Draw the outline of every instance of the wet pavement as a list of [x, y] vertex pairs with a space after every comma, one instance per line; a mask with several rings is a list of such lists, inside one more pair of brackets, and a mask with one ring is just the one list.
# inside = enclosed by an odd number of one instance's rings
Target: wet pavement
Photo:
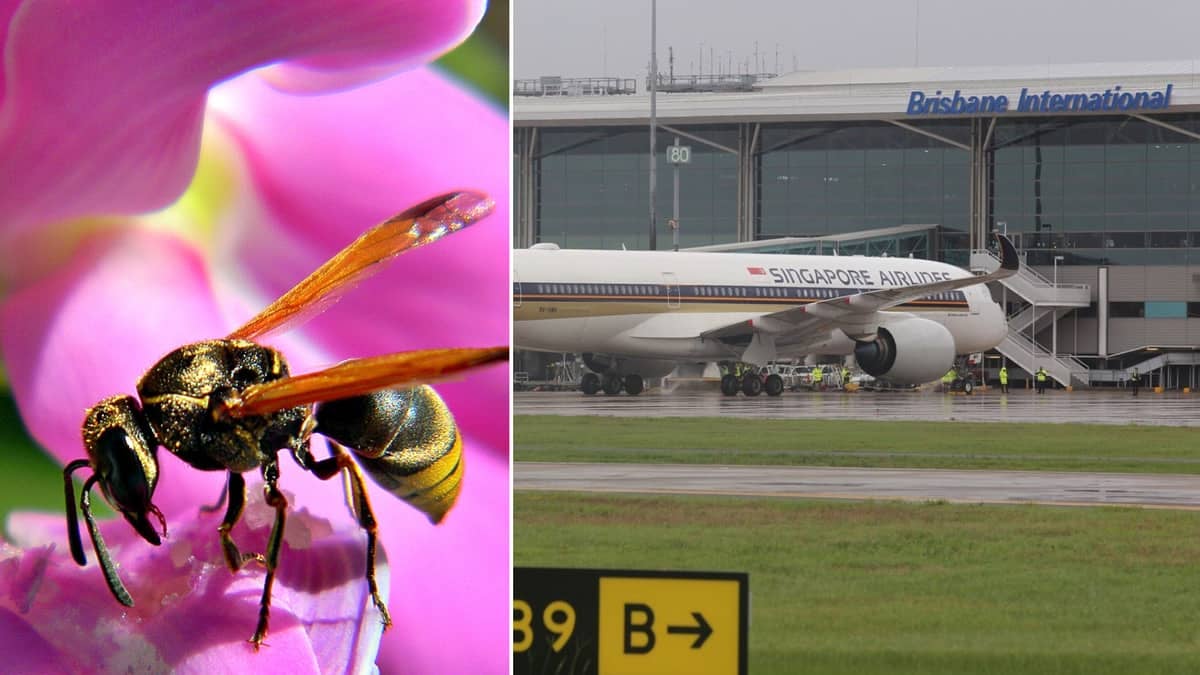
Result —
[[734, 416], [748, 418], [790, 418], [975, 421], [982, 422], [1040, 422], [1200, 426], [1200, 393], [1184, 394], [1177, 392], [1159, 394], [1143, 389], [1137, 398], [1121, 388], [1073, 391], [1055, 390], [1039, 396], [1031, 390], [1015, 390], [1004, 396], [995, 389], [978, 392], [971, 396], [928, 391], [878, 392], [785, 392], [781, 397], [726, 397], [714, 390], [663, 393], [655, 389], [637, 396], [586, 396], [579, 392], [514, 392], [514, 415], [596, 415], [642, 417]]
[[[1037, 503], [1082, 505], [1117, 504], [1200, 509], [1200, 476], [1097, 473], [875, 469], [766, 466], [563, 464], [517, 462], [514, 471], [515, 490], [563, 490], [617, 492], [751, 495], [802, 498], [945, 500], [954, 502]], [[578, 392], [516, 392], [513, 414], [598, 415], [625, 417], [735, 416], [746, 418], [793, 418], [1007, 422], [1039, 422], [1200, 426], [1200, 394], [1142, 392], [1135, 398], [1126, 390], [1051, 391], [1039, 396], [1030, 390], [1015, 390], [1004, 396], [994, 389], [969, 396], [928, 391], [888, 392], [786, 392], [780, 397], [724, 397], [714, 390], [667, 393], [653, 391], [637, 396], [586, 396]]]
[[1083, 506], [1118, 505], [1200, 510], [1200, 476], [1099, 473], [837, 468], [770, 466], [675, 465], [517, 462], [514, 473], [514, 489], [623, 493], [728, 495], [802, 498], [879, 499], [917, 501], [941, 500], [966, 503], [1030, 503]]

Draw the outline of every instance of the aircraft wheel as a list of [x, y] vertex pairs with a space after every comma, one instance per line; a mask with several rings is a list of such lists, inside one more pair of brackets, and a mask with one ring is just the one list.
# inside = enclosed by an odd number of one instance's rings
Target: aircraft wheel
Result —
[[603, 390], [606, 395], [616, 395], [620, 393], [622, 386], [622, 378], [618, 375], [609, 373], [605, 375], [601, 384]]
[[737, 377], [731, 374], [725, 374], [721, 380], [721, 392], [727, 396], [736, 396], [739, 390], [739, 385]]
[[597, 374], [589, 372], [583, 375], [580, 386], [581, 391], [586, 395], [595, 395], [600, 389], [600, 379]]
[[631, 374], [624, 377], [624, 387], [626, 392], [630, 395], [635, 396], [641, 393], [644, 389], [644, 382], [642, 376], [635, 374]]
[[784, 385], [783, 378], [779, 375], [773, 373], [768, 375], [764, 384], [764, 391], [770, 396], [774, 397], [779, 396], [783, 393]]
[[743, 377], [742, 386], [742, 390], [745, 395], [751, 397], [759, 395], [763, 389], [763, 380], [756, 374], [749, 374]]

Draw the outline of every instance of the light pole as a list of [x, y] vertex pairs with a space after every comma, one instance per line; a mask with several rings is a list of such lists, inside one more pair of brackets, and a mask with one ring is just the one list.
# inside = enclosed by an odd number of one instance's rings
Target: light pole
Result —
[[[1053, 359], [1057, 360], [1057, 321], [1058, 323], [1057, 307], [1053, 311], [1052, 334], [1052, 355]], [[1053, 289], [1055, 302], [1057, 302], [1058, 291], [1057, 278], [1057, 269], [1058, 263], [1064, 260], [1064, 256], [1060, 255], [1056, 255], [1053, 259]]]
[[650, 115], [649, 138], [650, 149], [649, 158], [649, 250], [657, 250], [656, 235], [656, 166], [657, 162], [656, 149], [656, 100], [657, 82], [656, 35], [656, 0], [651, 0], [651, 21], [650, 25], [651, 37], [650, 70], [649, 86], [650, 94]]

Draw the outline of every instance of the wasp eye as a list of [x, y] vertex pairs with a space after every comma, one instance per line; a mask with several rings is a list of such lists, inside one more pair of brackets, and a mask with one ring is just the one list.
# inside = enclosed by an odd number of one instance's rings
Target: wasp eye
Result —
[[118, 510], [125, 511], [129, 510], [144, 511], [150, 503], [153, 489], [146, 474], [145, 461], [155, 461], [148, 448], [139, 448], [133, 438], [122, 427], [111, 427], [101, 434], [96, 442], [97, 458], [101, 462], [97, 472], [101, 477], [101, 486]]

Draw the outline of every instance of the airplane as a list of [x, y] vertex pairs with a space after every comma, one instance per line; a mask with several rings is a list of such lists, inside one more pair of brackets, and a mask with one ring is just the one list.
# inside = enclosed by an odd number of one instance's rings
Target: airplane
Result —
[[[514, 251], [514, 342], [517, 348], [539, 351], [581, 353], [589, 370], [580, 383], [583, 393], [641, 394], [646, 377], [665, 375], [681, 363], [729, 361], [765, 366], [768, 362], [814, 354], [854, 356], [863, 372], [896, 384], [919, 384], [937, 379], [948, 371], [958, 355], [985, 351], [998, 345], [1008, 332], [1004, 313], [984, 285], [1016, 273], [1020, 265], [1017, 252], [1007, 237], [997, 234], [1001, 263], [996, 271], [980, 277], [946, 263], [913, 258], [670, 251], [571, 250], [545, 243]], [[720, 388], [725, 395], [781, 395], [784, 384], [778, 373], [762, 378], [755, 367], [747, 376], [723, 375]]]

